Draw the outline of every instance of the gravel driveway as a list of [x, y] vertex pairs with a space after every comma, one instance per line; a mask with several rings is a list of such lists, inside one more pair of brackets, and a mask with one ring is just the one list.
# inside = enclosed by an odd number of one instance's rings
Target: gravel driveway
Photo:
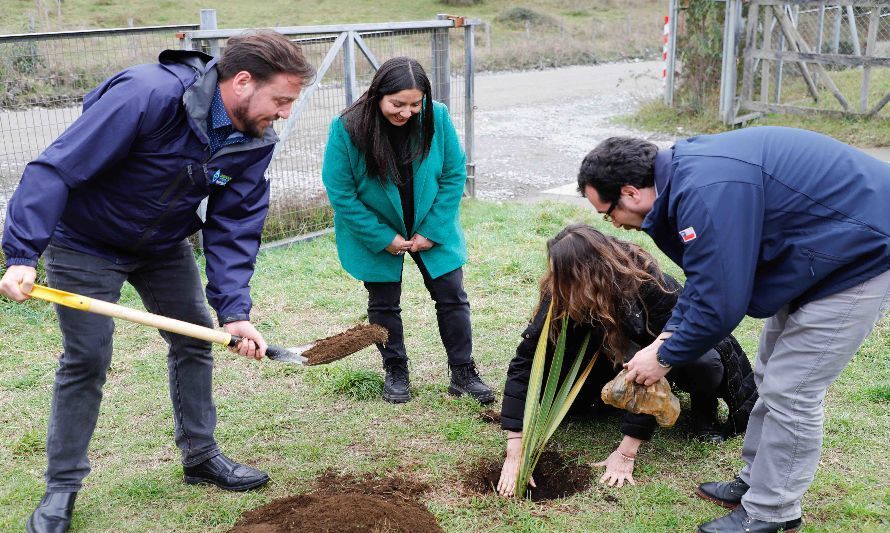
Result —
[[638, 135], [646, 137], [661, 145], [669, 145], [674, 138], [661, 134], [648, 134], [611, 123], [613, 117], [632, 113], [641, 100], [657, 97], [661, 94], [661, 62], [649, 61], [598, 65], [538, 71], [478, 75], [476, 79], [476, 147], [474, 157], [476, 164], [476, 196], [483, 199], [502, 199], [521, 198], [532, 193], [574, 181], [579, 165], [585, 154], [600, 141], [613, 135]]

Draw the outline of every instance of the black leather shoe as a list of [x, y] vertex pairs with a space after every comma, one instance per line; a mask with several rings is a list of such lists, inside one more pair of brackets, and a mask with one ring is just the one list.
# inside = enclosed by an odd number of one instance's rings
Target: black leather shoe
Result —
[[264, 472], [236, 462], [221, 453], [197, 465], [184, 467], [184, 481], [188, 484], [211, 483], [225, 490], [236, 491], [245, 491], [259, 487], [269, 482], [269, 476]]
[[734, 479], [735, 480], [722, 482], [709, 482], [699, 485], [695, 490], [695, 494], [704, 499], [722, 506], [729, 509], [735, 509], [741, 502], [742, 496], [749, 490], [749, 485], [743, 481], [739, 476]]
[[63, 533], [68, 531], [77, 495], [76, 491], [66, 493], [45, 493], [38, 506], [29, 518], [26, 524], [26, 532], [31, 533]]
[[481, 379], [478, 374], [475, 364], [471, 361], [470, 363], [451, 366], [451, 377], [449, 389], [449, 393], [458, 396], [464, 394], [468, 394], [482, 404], [487, 404], [494, 401], [494, 395], [490, 388]]
[[787, 533], [794, 533], [803, 523], [801, 518], [785, 522], [768, 522], [762, 521], [749, 517], [743, 506], [738, 506], [729, 514], [725, 516], [703, 524], [697, 529], [698, 533], [776, 533], [780, 531]]
[[406, 362], [402, 361], [390, 363], [383, 365], [386, 373], [384, 383], [383, 399], [390, 403], [403, 403], [408, 402], [411, 398], [409, 388], [410, 384], [409, 379], [409, 371]]

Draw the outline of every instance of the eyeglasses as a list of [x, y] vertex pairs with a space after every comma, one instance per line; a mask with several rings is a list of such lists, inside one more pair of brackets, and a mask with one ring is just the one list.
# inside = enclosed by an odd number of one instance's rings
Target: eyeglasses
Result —
[[613, 220], [611, 214], [618, 205], [620, 200], [620, 196], [614, 200], [610, 205], [608, 209], [603, 215], [603, 220], [610, 224]]

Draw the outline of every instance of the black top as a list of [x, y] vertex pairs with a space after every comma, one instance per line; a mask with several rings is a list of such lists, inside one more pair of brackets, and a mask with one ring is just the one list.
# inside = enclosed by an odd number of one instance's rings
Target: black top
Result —
[[[752, 368], [744, 352], [732, 336], [728, 336], [702, 357], [719, 357], [724, 373], [715, 393], [726, 401], [730, 413], [722, 431], [726, 437], [745, 431], [749, 414], [757, 397]], [[503, 430], [522, 431], [526, 397], [534, 354], [549, 305], [549, 299], [544, 302], [522, 335], [523, 339], [517, 348], [515, 358], [510, 362], [503, 397], [501, 417]], [[670, 316], [677, 300], [680, 284], [670, 276], [664, 275], [665, 287], [676, 292], [664, 292], [653, 283], [643, 284], [639, 300], [632, 308], [625, 311], [621, 320], [621, 327], [626, 338], [642, 347], [649, 345], [660, 332]], [[613, 365], [607, 354], [602, 353], [573, 404], [573, 408], [588, 409], [593, 404], [601, 403], [600, 391], [605, 383], [613, 378], [621, 370]], [[592, 334], [582, 364], [582, 369], [600, 348], [603, 341], [602, 329], [599, 325], [581, 324], [569, 321], [566, 343], [566, 359], [572, 359], [577, 354], [588, 331]], [[655, 419], [652, 415], [624, 412], [621, 427], [622, 434], [649, 441], [657, 426]], [[544, 373], [548, 373], [554, 347], [550, 341]], [[680, 367], [671, 371], [667, 377], [673, 381], [672, 375], [685, 372], [686, 368]], [[561, 380], [568, 374], [569, 362], [563, 364]], [[678, 380], [673, 383], [675, 387], [683, 384]]]
[[411, 130], [408, 125], [396, 126], [389, 124], [387, 128], [387, 134], [394, 152], [396, 165], [399, 176], [391, 176], [399, 191], [406, 230], [408, 234], [403, 236], [407, 239], [411, 239], [414, 222], [414, 201], [413, 156], [409, 134]]

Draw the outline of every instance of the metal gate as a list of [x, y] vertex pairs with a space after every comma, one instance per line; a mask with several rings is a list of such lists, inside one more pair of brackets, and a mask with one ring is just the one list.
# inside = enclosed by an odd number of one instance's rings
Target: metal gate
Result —
[[[741, 123], [769, 112], [805, 114], [818, 113], [839, 116], [873, 117], [883, 111], [890, 97], [890, 0], [844, 0], [831, 2], [808, 0], [754, 0], [748, 3], [746, 21], [744, 23], [741, 0], [728, 0], [726, 9], [723, 72], [721, 88], [721, 116], [726, 124]], [[744, 45], [740, 94], [736, 97], [737, 50], [743, 39]], [[741, 35], [742, 24], [746, 31]]]
[[[446, 104], [464, 143], [468, 162], [468, 192], [472, 195], [474, 188], [473, 144], [473, 63], [474, 21], [442, 15], [436, 20], [392, 23], [281, 27], [273, 29], [300, 44], [306, 57], [318, 68], [314, 83], [304, 88], [287, 122], [276, 128], [281, 138], [267, 174], [272, 185], [272, 201], [264, 232], [265, 247], [283, 244], [330, 228], [331, 211], [321, 180], [321, 161], [331, 119], [363, 93], [381, 62], [396, 56], [412, 56], [424, 66], [431, 80], [434, 99]], [[201, 30], [180, 32], [179, 36], [182, 49], [203, 49], [212, 54], [218, 54], [226, 39], [242, 33], [242, 29], [205, 29], [215, 24], [205, 11]]]
[[[467, 152], [468, 192], [474, 191], [473, 138], [473, 86], [475, 21], [441, 15], [436, 20], [384, 23], [272, 28], [299, 43], [308, 59], [319, 70], [315, 82], [304, 89], [288, 120], [275, 126], [281, 137], [267, 175], [272, 185], [272, 200], [263, 237], [264, 246], [285, 243], [328, 229], [333, 219], [321, 180], [321, 162], [330, 121], [365, 90], [380, 63], [395, 56], [412, 56], [423, 65], [431, 79], [434, 98], [447, 104]], [[130, 65], [156, 61], [158, 53], [166, 48], [200, 49], [218, 56], [227, 38], [243, 33], [245, 29], [217, 29], [215, 10], [201, 10], [201, 26], [193, 25], [0, 36], [0, 185], [0, 224], [5, 216], [6, 204], [18, 183], [24, 166], [39, 155], [79, 114], [81, 98], [99, 82]]]

